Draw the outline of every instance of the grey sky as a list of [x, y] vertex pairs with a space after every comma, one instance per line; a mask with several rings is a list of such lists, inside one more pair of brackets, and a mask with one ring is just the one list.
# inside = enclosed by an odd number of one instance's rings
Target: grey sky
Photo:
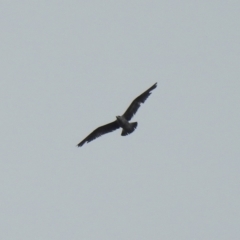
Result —
[[[173, 1], [169, 0], [157, 1], [12, 1], [2, 1], [0, 9], [1, 52], [0, 91], [1, 130], [0, 173], [0, 238], [6, 240], [55, 240], [76, 239], [96, 240], [121, 239], [134, 240], [180, 240], [236, 240], [240, 239], [240, 148], [240, 110], [240, 69], [240, 5], [239, 1]], [[156, 82], [158, 86], [132, 120], [138, 122], [138, 130], [126, 137], [120, 137], [121, 131], [115, 131], [79, 148], [74, 146], [98, 126], [115, 120], [115, 116], [123, 113], [132, 100]]]

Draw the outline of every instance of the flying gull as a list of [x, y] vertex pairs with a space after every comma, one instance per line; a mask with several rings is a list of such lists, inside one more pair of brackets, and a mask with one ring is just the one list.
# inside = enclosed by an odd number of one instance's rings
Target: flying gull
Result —
[[84, 143], [87, 143], [107, 133], [114, 131], [119, 128], [121, 127], [123, 129], [121, 135], [125, 136], [132, 133], [136, 128], [138, 123], [136, 122], [129, 122], [134, 115], [137, 111], [141, 104], [142, 103], [144, 103], [151, 93], [151, 91], [157, 87], [157, 83], [156, 83], [148, 89], [139, 96], [133, 100], [129, 107], [128, 108], [122, 116], [116, 116], [116, 120], [112, 122], [105, 125], [101, 126], [96, 129], [91, 133], [84, 139], [79, 143], [76, 145], [79, 147], [83, 146]]

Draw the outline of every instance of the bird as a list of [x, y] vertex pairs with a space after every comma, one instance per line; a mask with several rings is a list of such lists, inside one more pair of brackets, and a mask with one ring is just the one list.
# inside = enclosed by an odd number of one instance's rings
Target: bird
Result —
[[121, 136], [126, 136], [132, 133], [137, 127], [138, 123], [136, 122], [129, 122], [134, 115], [135, 115], [141, 104], [145, 102], [147, 98], [151, 95], [151, 91], [155, 89], [157, 87], [157, 83], [156, 83], [140, 95], [134, 99], [123, 115], [120, 116], [116, 116], [116, 120], [112, 122], [97, 128], [92, 132], [85, 138], [80, 142], [77, 144], [77, 148], [82, 146], [86, 143], [88, 143], [99, 137], [103, 135], [114, 131], [122, 127], [122, 131]]

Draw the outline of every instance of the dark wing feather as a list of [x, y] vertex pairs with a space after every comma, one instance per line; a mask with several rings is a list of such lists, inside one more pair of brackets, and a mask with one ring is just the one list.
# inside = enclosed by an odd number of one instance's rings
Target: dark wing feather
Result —
[[81, 147], [84, 143], [88, 142], [87, 143], [99, 137], [100, 137], [100, 136], [113, 131], [119, 128], [120, 127], [117, 121], [116, 121], [109, 123], [105, 125], [101, 126], [96, 129], [91, 133], [76, 146]]
[[137, 111], [141, 104], [142, 102], [143, 104], [150, 95], [151, 95], [151, 91], [157, 87], [157, 83], [156, 83], [147, 90], [139, 96], [133, 100], [133, 101], [123, 115], [129, 122], [131, 119]]

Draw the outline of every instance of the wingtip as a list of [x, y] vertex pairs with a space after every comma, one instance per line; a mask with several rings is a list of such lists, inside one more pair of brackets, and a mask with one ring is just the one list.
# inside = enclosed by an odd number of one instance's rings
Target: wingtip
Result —
[[153, 86], [149, 88], [149, 91], [151, 91], [157, 87], [157, 81]]
[[79, 143], [76, 145], [76, 147], [80, 147], [84, 144]]

